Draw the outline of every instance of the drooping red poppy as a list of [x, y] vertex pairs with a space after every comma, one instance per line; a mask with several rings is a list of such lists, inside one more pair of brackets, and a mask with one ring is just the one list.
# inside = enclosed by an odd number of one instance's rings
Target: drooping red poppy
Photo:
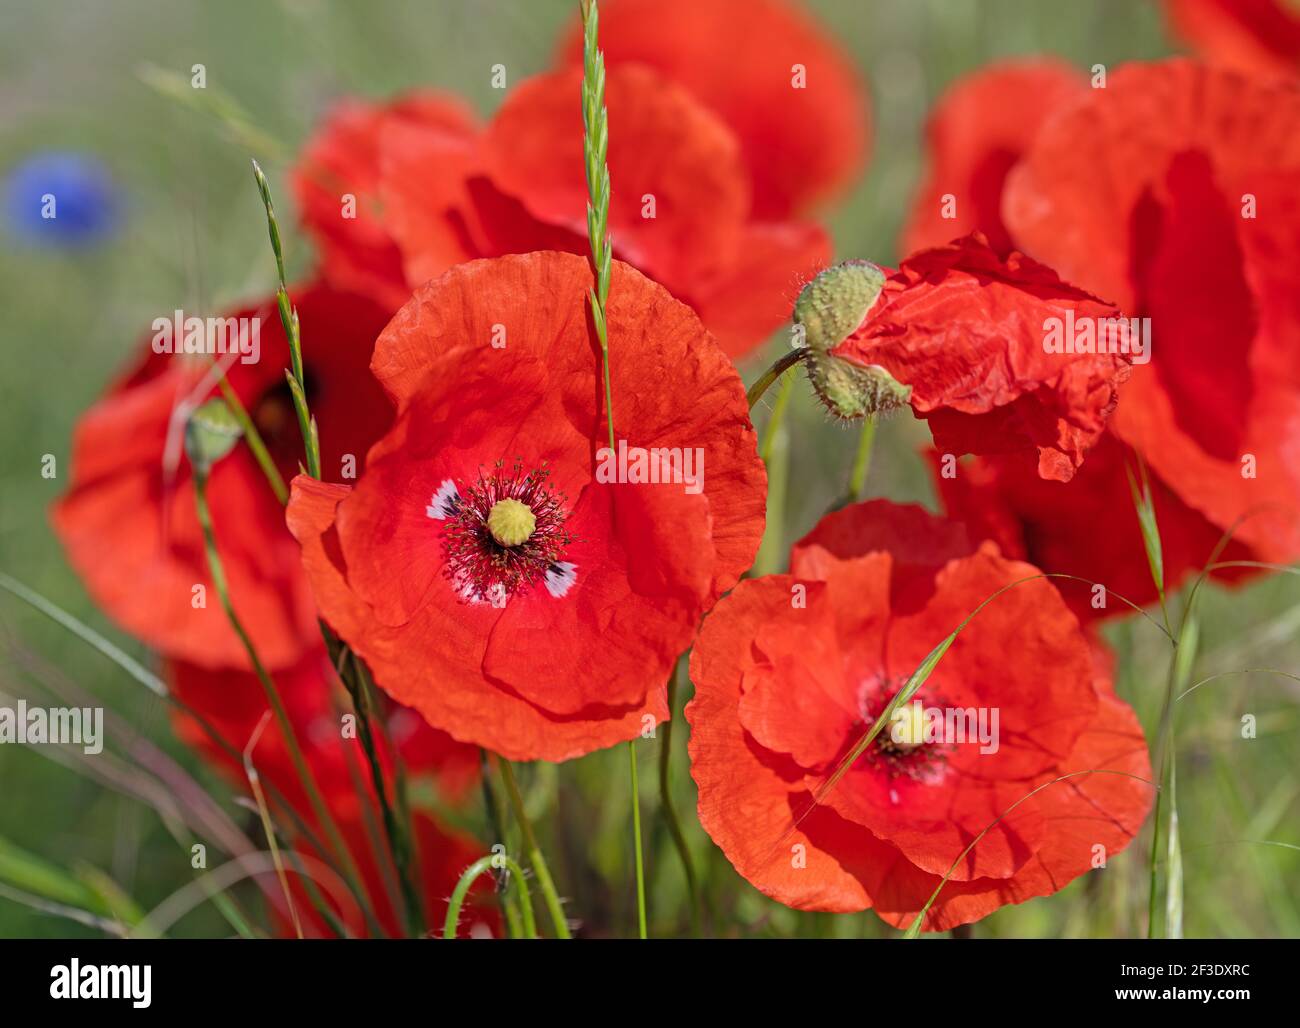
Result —
[[[291, 175], [304, 226], [318, 247], [323, 276], [338, 288], [370, 295], [393, 311], [409, 297], [401, 255], [387, 227], [379, 191], [382, 141], [387, 134], [408, 131], [451, 149], [469, 145], [479, 129], [466, 103], [454, 95], [418, 90], [380, 105], [348, 99], [333, 109], [303, 151]], [[449, 264], [461, 259], [461, 250], [455, 246], [448, 256]], [[427, 173], [438, 175], [436, 166]]]
[[1005, 177], [1032, 142], [1044, 121], [1084, 93], [1088, 82], [1078, 70], [1056, 58], [1044, 57], [995, 62], [957, 80], [939, 99], [929, 117], [926, 130], [929, 166], [927, 177], [919, 190], [899, 243], [902, 254], [943, 244], [975, 230], [984, 234], [998, 254], [1006, 254], [1015, 247], [1002, 221], [1001, 206]]
[[[871, 908], [896, 928], [909, 925], [951, 868], [956, 868], [923, 922], [926, 930], [943, 930], [979, 919], [1006, 904], [1053, 893], [1132, 842], [1151, 805], [1150, 768], [1142, 730], [1130, 707], [1115, 696], [1089, 641], [1053, 586], [1040, 578], [1014, 586], [982, 610], [964, 629], [916, 695], [920, 705], [886, 728], [816, 806], [813, 797], [933, 648], [996, 590], [1038, 574], [1034, 567], [1002, 557], [993, 543], [972, 547], [961, 527], [910, 508], [875, 500], [831, 514], [793, 550], [790, 574], [744, 580], [706, 619], [690, 663], [697, 694], [686, 709], [701, 823], [741, 875], [762, 892], [796, 909], [848, 912]], [[988, 828], [969, 854], [962, 851]]]
[[1207, 59], [1247, 73], [1293, 77], [1300, 74], [1300, 12], [1287, 0], [1165, 0], [1166, 13], [1173, 31]]
[[1134, 369], [1111, 425], [1185, 505], [1251, 547], [1263, 560], [1286, 561], [1300, 553], [1300, 347], [1300, 110], [1300, 88], [1284, 83], [1270, 84], [1185, 59], [1121, 67], [1106, 86], [1045, 125], [1024, 159], [1009, 177], [1003, 212], [1016, 243], [1085, 287], [1116, 302], [1130, 316], [1149, 319], [1150, 363]]
[[323, 615], [368, 663], [382, 689], [461, 741], [474, 742], [513, 759], [563, 760], [635, 736], [668, 714], [662, 685], [703, 611], [749, 567], [762, 535], [766, 485], [740, 379], [693, 313], [635, 270], [615, 261], [608, 313], [616, 455], [605, 447], [600, 361], [584, 304], [592, 280], [586, 259], [543, 251], [462, 265], [420, 289], [380, 336], [371, 368], [399, 407], [396, 425], [370, 452], [366, 471], [353, 488], [295, 479], [288, 516]]
[[[273, 676], [309, 768], [362, 876], [362, 883], [383, 931], [393, 936], [403, 932], [390, 872], [382, 869], [392, 858], [365, 827], [367, 817], [379, 823], [369, 766], [354, 726], [344, 726], [343, 715], [352, 713], [351, 703], [334, 674], [323, 648]], [[414, 712], [388, 704], [381, 713], [387, 732], [377, 726], [389, 800], [393, 802], [392, 756], [381, 740], [391, 738], [413, 787], [432, 786], [441, 801], [454, 805], [463, 801], [478, 778], [478, 752], [431, 728]], [[209, 724], [231, 748], [242, 755], [253, 739], [269, 709], [262, 686], [252, 672], [202, 668], [181, 662], [169, 662], [165, 673], [175, 695]], [[420, 887], [429, 924], [440, 927], [449, 895], [463, 869], [482, 853], [483, 847], [462, 832], [449, 830], [424, 811], [415, 811], [413, 820]], [[267, 720], [250, 755], [264, 787], [269, 782], [297, 816], [320, 837], [322, 832], [274, 718]], [[179, 737], [210, 760], [238, 785], [247, 788], [247, 773], [241, 761], [233, 759], [190, 715], [178, 713], [173, 720]], [[305, 865], [322, 887], [318, 890], [354, 935], [369, 933], [355, 898], [344, 898], [332, 877], [333, 889], [325, 886], [323, 873], [315, 862]], [[294, 877], [293, 899], [308, 935], [331, 935]], [[294, 839], [294, 848], [311, 861], [334, 860], [333, 855], [318, 853], [297, 831], [267, 790], [272, 813]], [[292, 920], [282, 911], [276, 921], [280, 934], [293, 934]], [[495, 915], [474, 908], [473, 919], [495, 926]]]
[[[50, 518], [70, 560], [99, 606], [125, 629], [166, 655], [208, 667], [247, 667], [246, 653], [227, 620], [212, 584], [196, 513], [192, 476], [181, 443], [186, 402], [197, 406], [214, 393], [208, 357], [155, 352], [150, 339], [136, 363], [79, 422], [74, 440], [70, 489], [53, 507]], [[249, 450], [241, 445], [213, 468], [207, 489], [216, 538], [235, 608], [265, 664], [276, 668], [292, 665], [320, 643], [316, 614], [296, 545], [284, 527], [283, 512]], [[300, 315], [309, 401], [321, 427], [322, 463], [327, 478], [340, 478], [361, 465], [367, 448], [391, 421], [392, 408], [366, 369], [373, 342], [387, 317], [372, 301], [316, 284], [293, 292]], [[235, 313], [261, 341], [256, 363], [232, 363], [227, 375], [287, 482], [299, 465], [303, 445], [283, 372], [290, 358], [273, 301]]]
[[[858, 327], [830, 353], [860, 367], [880, 367], [910, 391], [911, 409], [929, 423], [937, 448], [950, 453], [1023, 453], [1045, 478], [1068, 482], [1103, 429], [1116, 400], [1116, 389], [1128, 373], [1127, 335], [1114, 307], [1058, 277], [1053, 270], [1019, 253], [999, 256], [979, 233], [913, 255], [889, 276]], [[1072, 352], [1073, 328], [1090, 325], [1097, 352]]]
[[[799, 5], [781, 0], [612, 0], [600, 6], [599, 42], [611, 69], [632, 63], [647, 66], [685, 87], [725, 122], [735, 135], [754, 182], [754, 213], [764, 219], [783, 219], [806, 212], [812, 206], [842, 190], [859, 173], [866, 159], [870, 136], [870, 112], [863, 83], [848, 54]], [[575, 68], [582, 65], [582, 26], [576, 19], [560, 45], [560, 59]]]

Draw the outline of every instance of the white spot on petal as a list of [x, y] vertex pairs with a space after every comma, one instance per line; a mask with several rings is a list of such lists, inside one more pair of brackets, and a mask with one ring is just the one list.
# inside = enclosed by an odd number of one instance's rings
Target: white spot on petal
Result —
[[460, 500], [459, 494], [455, 482], [451, 479], [445, 479], [431, 498], [430, 504], [426, 508], [427, 516], [434, 519], [443, 520], [455, 513]]
[[576, 565], [568, 562], [557, 562], [548, 566], [544, 573], [544, 580], [546, 588], [551, 596], [558, 599], [564, 597], [576, 581]]

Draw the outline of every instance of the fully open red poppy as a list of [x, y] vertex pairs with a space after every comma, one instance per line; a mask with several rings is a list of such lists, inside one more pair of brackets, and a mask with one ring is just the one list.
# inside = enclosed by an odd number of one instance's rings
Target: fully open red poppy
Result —
[[[848, 54], [798, 6], [784, 0], [611, 0], [600, 7], [600, 44], [610, 68], [640, 63], [681, 84], [722, 119], [739, 140], [741, 152], [754, 182], [754, 213], [764, 219], [783, 219], [801, 213], [847, 186], [865, 163], [870, 135], [870, 116], [865, 87]], [[582, 64], [582, 30], [576, 18], [560, 47], [560, 59], [577, 68]]]
[[766, 481], [738, 375], [689, 309], [630, 267], [615, 261], [608, 313], [614, 427], [633, 456], [606, 460], [600, 361], [585, 307], [591, 276], [586, 259], [545, 251], [461, 265], [419, 290], [378, 339], [372, 369], [398, 406], [398, 421], [369, 454], [367, 470], [354, 488], [296, 478], [288, 514], [322, 613], [369, 664], [383, 689], [459, 740], [477, 743], [511, 758], [563, 760], [635, 736], [666, 715], [663, 683], [703, 611], [749, 567], [762, 535]]
[[1087, 81], [1078, 70], [1055, 58], [1030, 58], [991, 63], [956, 81], [938, 100], [927, 121], [928, 174], [917, 194], [909, 221], [901, 234], [900, 251], [906, 253], [943, 244], [975, 230], [984, 234], [995, 251], [1004, 255], [1015, 247], [1000, 215], [1005, 176], [1032, 143], [1043, 122], [1086, 91]]
[[1300, 12], [1287, 0], [1165, 0], [1166, 11], [1173, 30], [1207, 59], [1248, 73], [1292, 77], [1300, 74]]
[[1046, 124], [1021, 164], [1009, 175], [1003, 215], [1018, 245], [1121, 307], [1126, 315], [1150, 319], [1151, 358], [1124, 387], [1112, 426], [1186, 506], [1251, 547], [1264, 560], [1287, 561], [1300, 552], [1300, 373], [1300, 140], [1293, 128], [1300, 120], [1300, 90], [1181, 60], [1121, 67], [1106, 85]]
[[[200, 403], [216, 390], [203, 384], [209, 358], [156, 352], [146, 342], [144, 355], [79, 422], [74, 443], [71, 487], [52, 509], [51, 519], [71, 561], [100, 607], [125, 629], [167, 655], [209, 667], [246, 667], [246, 652], [226, 619], [212, 584], [196, 515], [192, 476], [181, 445], [185, 402]], [[207, 487], [215, 534], [235, 608], [264, 662], [273, 667], [291, 666], [320, 643], [315, 611], [294, 541], [284, 528], [283, 512], [248, 449], [242, 445], [214, 467]], [[323, 469], [330, 479], [344, 476], [391, 420], [392, 408], [365, 369], [373, 342], [387, 316], [368, 299], [314, 285], [293, 292], [300, 315], [309, 400], [320, 425]], [[231, 315], [258, 320], [261, 358], [255, 363], [232, 363], [227, 377], [258, 428], [286, 482], [299, 464], [302, 443], [284, 376], [289, 354], [273, 301]]]
[[1128, 373], [1129, 356], [1115, 351], [1127, 345], [1121, 324], [1102, 352], [1058, 352], [1050, 348], [1051, 324], [1058, 323], [1058, 342], [1071, 325], [1091, 324], [1098, 341], [1119, 311], [1091, 294], [1062, 280], [1053, 270], [1016, 252], [1001, 258], [978, 232], [968, 237], [912, 255], [891, 275], [858, 328], [830, 352], [855, 364], [881, 367], [911, 391], [910, 402], [915, 413], [929, 422], [937, 448], [949, 453], [1025, 453], [1042, 477], [1068, 482], [1103, 429], [1116, 400], [1116, 389]]
[[[1040, 577], [1011, 587], [970, 621], [917, 694], [923, 710], [969, 713], [967, 742], [947, 733], [928, 735], [910, 718], [885, 729], [816, 807], [811, 799], [931, 650], [995, 591], [1038, 574], [1032, 566], [1003, 558], [991, 542], [973, 548], [961, 527], [931, 517], [921, 510], [874, 500], [830, 515], [792, 551], [792, 573], [743, 581], [706, 619], [690, 663], [697, 694], [687, 708], [701, 823], [740, 873], [765, 894], [800, 909], [846, 912], [871, 908], [897, 928], [911, 923], [950, 868], [954, 871], [923, 923], [926, 930], [943, 930], [979, 919], [1001, 906], [1057, 891], [1133, 840], [1151, 804], [1150, 769], [1142, 730], [1130, 708], [1115, 696], [1082, 630], [1054, 587]], [[987, 827], [987, 832], [965, 857], [962, 851]]]

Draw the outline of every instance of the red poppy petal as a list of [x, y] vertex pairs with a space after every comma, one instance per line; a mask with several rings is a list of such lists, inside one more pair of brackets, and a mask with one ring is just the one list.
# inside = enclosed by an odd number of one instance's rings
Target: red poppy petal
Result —
[[[351, 491], [301, 476], [294, 480], [288, 514], [289, 526], [303, 546], [303, 560], [322, 614], [369, 664], [377, 681], [394, 699], [420, 712], [427, 720], [461, 741], [488, 746], [509, 759], [562, 761], [638, 736], [645, 728], [669, 717], [664, 687], [650, 688], [644, 703], [630, 709], [594, 708], [570, 717], [551, 716], [484, 679], [480, 668], [486, 637], [440, 611], [422, 608], [408, 624], [397, 628], [378, 623], [349, 587], [332, 523], [339, 503]], [[412, 660], [419, 660], [426, 674], [412, 676], [409, 670]]]
[[[800, 772], [792, 765], [782, 773], [772, 756], [754, 745], [742, 726], [738, 713], [741, 696], [740, 666], [760, 626], [789, 611], [791, 579], [784, 575], [744, 581], [707, 618], [691, 657], [690, 674], [697, 691], [684, 712], [691, 727], [689, 746], [692, 776], [699, 788], [699, 822], [739, 872], [764, 893], [796, 907], [845, 911], [866, 909], [872, 902], [856, 876], [845, 869], [834, 849], [813, 844], [809, 822], [788, 830], [807, 803]], [[855, 842], [868, 834], [863, 829], [847, 825], [842, 829]], [[816, 824], [839, 822], [831, 812], [814, 813]]]
[[801, 287], [830, 261], [832, 244], [825, 230], [815, 225], [784, 223], [749, 224], [743, 231], [738, 258], [726, 267], [697, 277], [682, 289], [681, 297], [693, 307], [727, 354], [735, 359], [745, 356], [789, 320]]
[[[846, 186], [865, 162], [870, 126], [864, 86], [850, 59], [818, 25], [796, 7], [778, 0], [615, 0], [600, 11], [600, 43], [612, 71], [626, 63], [641, 63], [684, 85], [702, 102], [721, 116], [739, 139], [754, 182], [754, 211], [759, 217], [782, 218], [804, 210]], [[581, 65], [581, 28], [574, 24], [561, 47], [562, 57], [574, 66]]]
[[[728, 129], [681, 88], [646, 67], [611, 67], [605, 84], [610, 123], [608, 159], [611, 181], [610, 233], [620, 256], [671, 287], [679, 287], [714, 265], [726, 265], [737, 252], [750, 205], [748, 179], [734, 140]], [[493, 119], [482, 140], [482, 159], [489, 179], [504, 192], [519, 199], [533, 217], [578, 234], [585, 233], [587, 200], [582, 133], [572, 131], [581, 84], [580, 70], [538, 76], [517, 86]]]
[[943, 244], [975, 230], [983, 233], [997, 252], [1006, 254], [1015, 247], [1000, 214], [1005, 177], [1033, 141], [1042, 124], [1053, 114], [1086, 91], [1087, 81], [1078, 70], [1055, 58], [1030, 58], [991, 63], [958, 80], [940, 97], [929, 118], [926, 131], [930, 162], [929, 175], [918, 192], [909, 221], [902, 234], [900, 250], [905, 253]]
[[[740, 379], [723, 353], [709, 341], [694, 313], [633, 269], [615, 261], [608, 314], [616, 433], [634, 445], [704, 449], [703, 495], [709, 498], [717, 560], [713, 587], [719, 592], [731, 587], [751, 564], [763, 531], [765, 478]], [[592, 278], [587, 260], [548, 252], [474, 263], [455, 268], [399, 312], [377, 342], [371, 369], [401, 408], [411, 401], [427, 374], [452, 381], [469, 355], [491, 347], [499, 325], [504, 349], [497, 351], [504, 369], [529, 357], [541, 363], [550, 375], [550, 401], [566, 410], [578, 434], [589, 440], [599, 435], [592, 402], [598, 394], [600, 361], [582, 306]], [[646, 382], [662, 382], [662, 389], [646, 389]]]
[[1174, 30], [1203, 55], [1215, 62], [1249, 73], [1291, 77], [1300, 72], [1300, 15], [1284, 0], [1165, 0], [1166, 13]]
[[[1300, 147], [1292, 127], [1300, 116], [1300, 93], [1290, 86], [1269, 84], [1181, 60], [1125, 67], [1084, 103], [1048, 125], [1009, 182], [1005, 213], [1016, 238], [1075, 279], [1118, 299], [1130, 314], [1151, 317], [1153, 363], [1136, 369], [1114, 424], [1119, 435], [1135, 447], [1181, 499], [1224, 530], [1249, 513], [1236, 535], [1269, 559], [1289, 559], [1300, 550], [1300, 481], [1290, 454], [1297, 436], [1300, 385], [1293, 371], [1300, 346], [1300, 282], [1298, 278]], [[1270, 213], [1251, 218], [1250, 202]]]
[[[1016, 809], [1036, 808], [1044, 824], [1043, 844], [1028, 863], [1010, 879], [949, 880], [925, 919], [924, 930], [943, 931], [980, 919], [1000, 907], [1053, 893], [1094, 868], [1097, 857], [1110, 858], [1127, 847], [1141, 827], [1152, 803], [1151, 771], [1145, 739], [1131, 707], [1099, 690], [1100, 704], [1095, 722], [1080, 737], [1070, 755], [1046, 781], [1074, 772], [1099, 771], [1104, 773], [1079, 775], [1049, 785]], [[873, 895], [878, 916], [898, 928], [908, 927], [940, 882], [942, 876], [925, 874], [901, 859], [891, 864], [871, 864], [864, 879]], [[1026, 782], [1022, 797], [1031, 791]]]
[[[72, 485], [50, 514], [72, 562], [101, 606], [127, 629], [170, 656], [209, 667], [247, 667], [247, 653], [225, 617], [213, 585], [195, 509], [194, 484], [181, 444], [184, 404], [201, 402], [206, 394], [197, 391], [206, 366], [192, 357], [150, 353], [82, 419], [75, 434]], [[273, 669], [293, 664], [318, 643], [315, 615], [293, 542], [283, 530], [283, 514], [250, 452], [241, 445], [213, 469], [206, 489], [217, 541], [234, 607], [263, 661]], [[305, 331], [313, 340], [306, 362], [315, 411], [331, 429], [323, 434], [322, 459], [326, 475], [340, 476], [361, 463], [366, 448], [390, 418], [389, 408], [376, 384], [365, 373], [366, 354], [386, 315], [370, 301], [315, 284], [290, 291]], [[282, 375], [289, 354], [273, 305], [265, 304], [229, 316], [254, 320], [260, 327], [260, 361], [231, 365], [227, 379], [240, 396], [283, 473], [297, 464], [301, 443]]]
[[321, 250], [326, 277], [340, 287], [371, 295], [393, 309], [408, 297], [400, 255], [379, 212], [381, 140], [387, 127], [397, 124], [428, 132], [436, 138], [467, 139], [474, 131], [474, 116], [460, 99], [444, 93], [411, 93], [384, 106], [347, 100], [336, 108], [306, 147], [291, 176], [305, 226]]

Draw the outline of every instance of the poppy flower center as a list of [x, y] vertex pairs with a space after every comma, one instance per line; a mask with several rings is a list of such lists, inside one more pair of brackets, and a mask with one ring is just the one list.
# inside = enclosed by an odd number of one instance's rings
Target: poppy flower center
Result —
[[[892, 778], [904, 775], [919, 780], [928, 779], [945, 760], [944, 747], [935, 743], [927, 734], [926, 704], [916, 696], [910, 701], [899, 706], [882, 726], [873, 743], [863, 755], [863, 760], [871, 766], [885, 772]], [[872, 725], [883, 713], [893, 695], [906, 684], [904, 678], [893, 682], [872, 681], [864, 684], [859, 695], [859, 707], [864, 727]]]
[[514, 498], [506, 498], [496, 502], [488, 513], [487, 526], [492, 537], [500, 546], [510, 547], [517, 546], [527, 541], [536, 529], [536, 517], [530, 507]]
[[[297, 419], [291, 391], [286, 381], [281, 380], [260, 394], [250, 408], [251, 418], [259, 433], [281, 468], [295, 469], [301, 444]], [[304, 369], [305, 393], [309, 406], [319, 400], [319, 388], [317, 378], [309, 369]]]
[[562, 559], [574, 540], [566, 529], [565, 497], [548, 486], [549, 471], [543, 467], [526, 472], [518, 459], [509, 469], [499, 460], [486, 475], [481, 469], [477, 480], [463, 487], [450, 478], [442, 483], [425, 511], [430, 518], [444, 521], [443, 544], [446, 559], [445, 574], [460, 597], [473, 603], [488, 602], [497, 607], [541, 582], [553, 598], [564, 597], [576, 578], [576, 566]]

